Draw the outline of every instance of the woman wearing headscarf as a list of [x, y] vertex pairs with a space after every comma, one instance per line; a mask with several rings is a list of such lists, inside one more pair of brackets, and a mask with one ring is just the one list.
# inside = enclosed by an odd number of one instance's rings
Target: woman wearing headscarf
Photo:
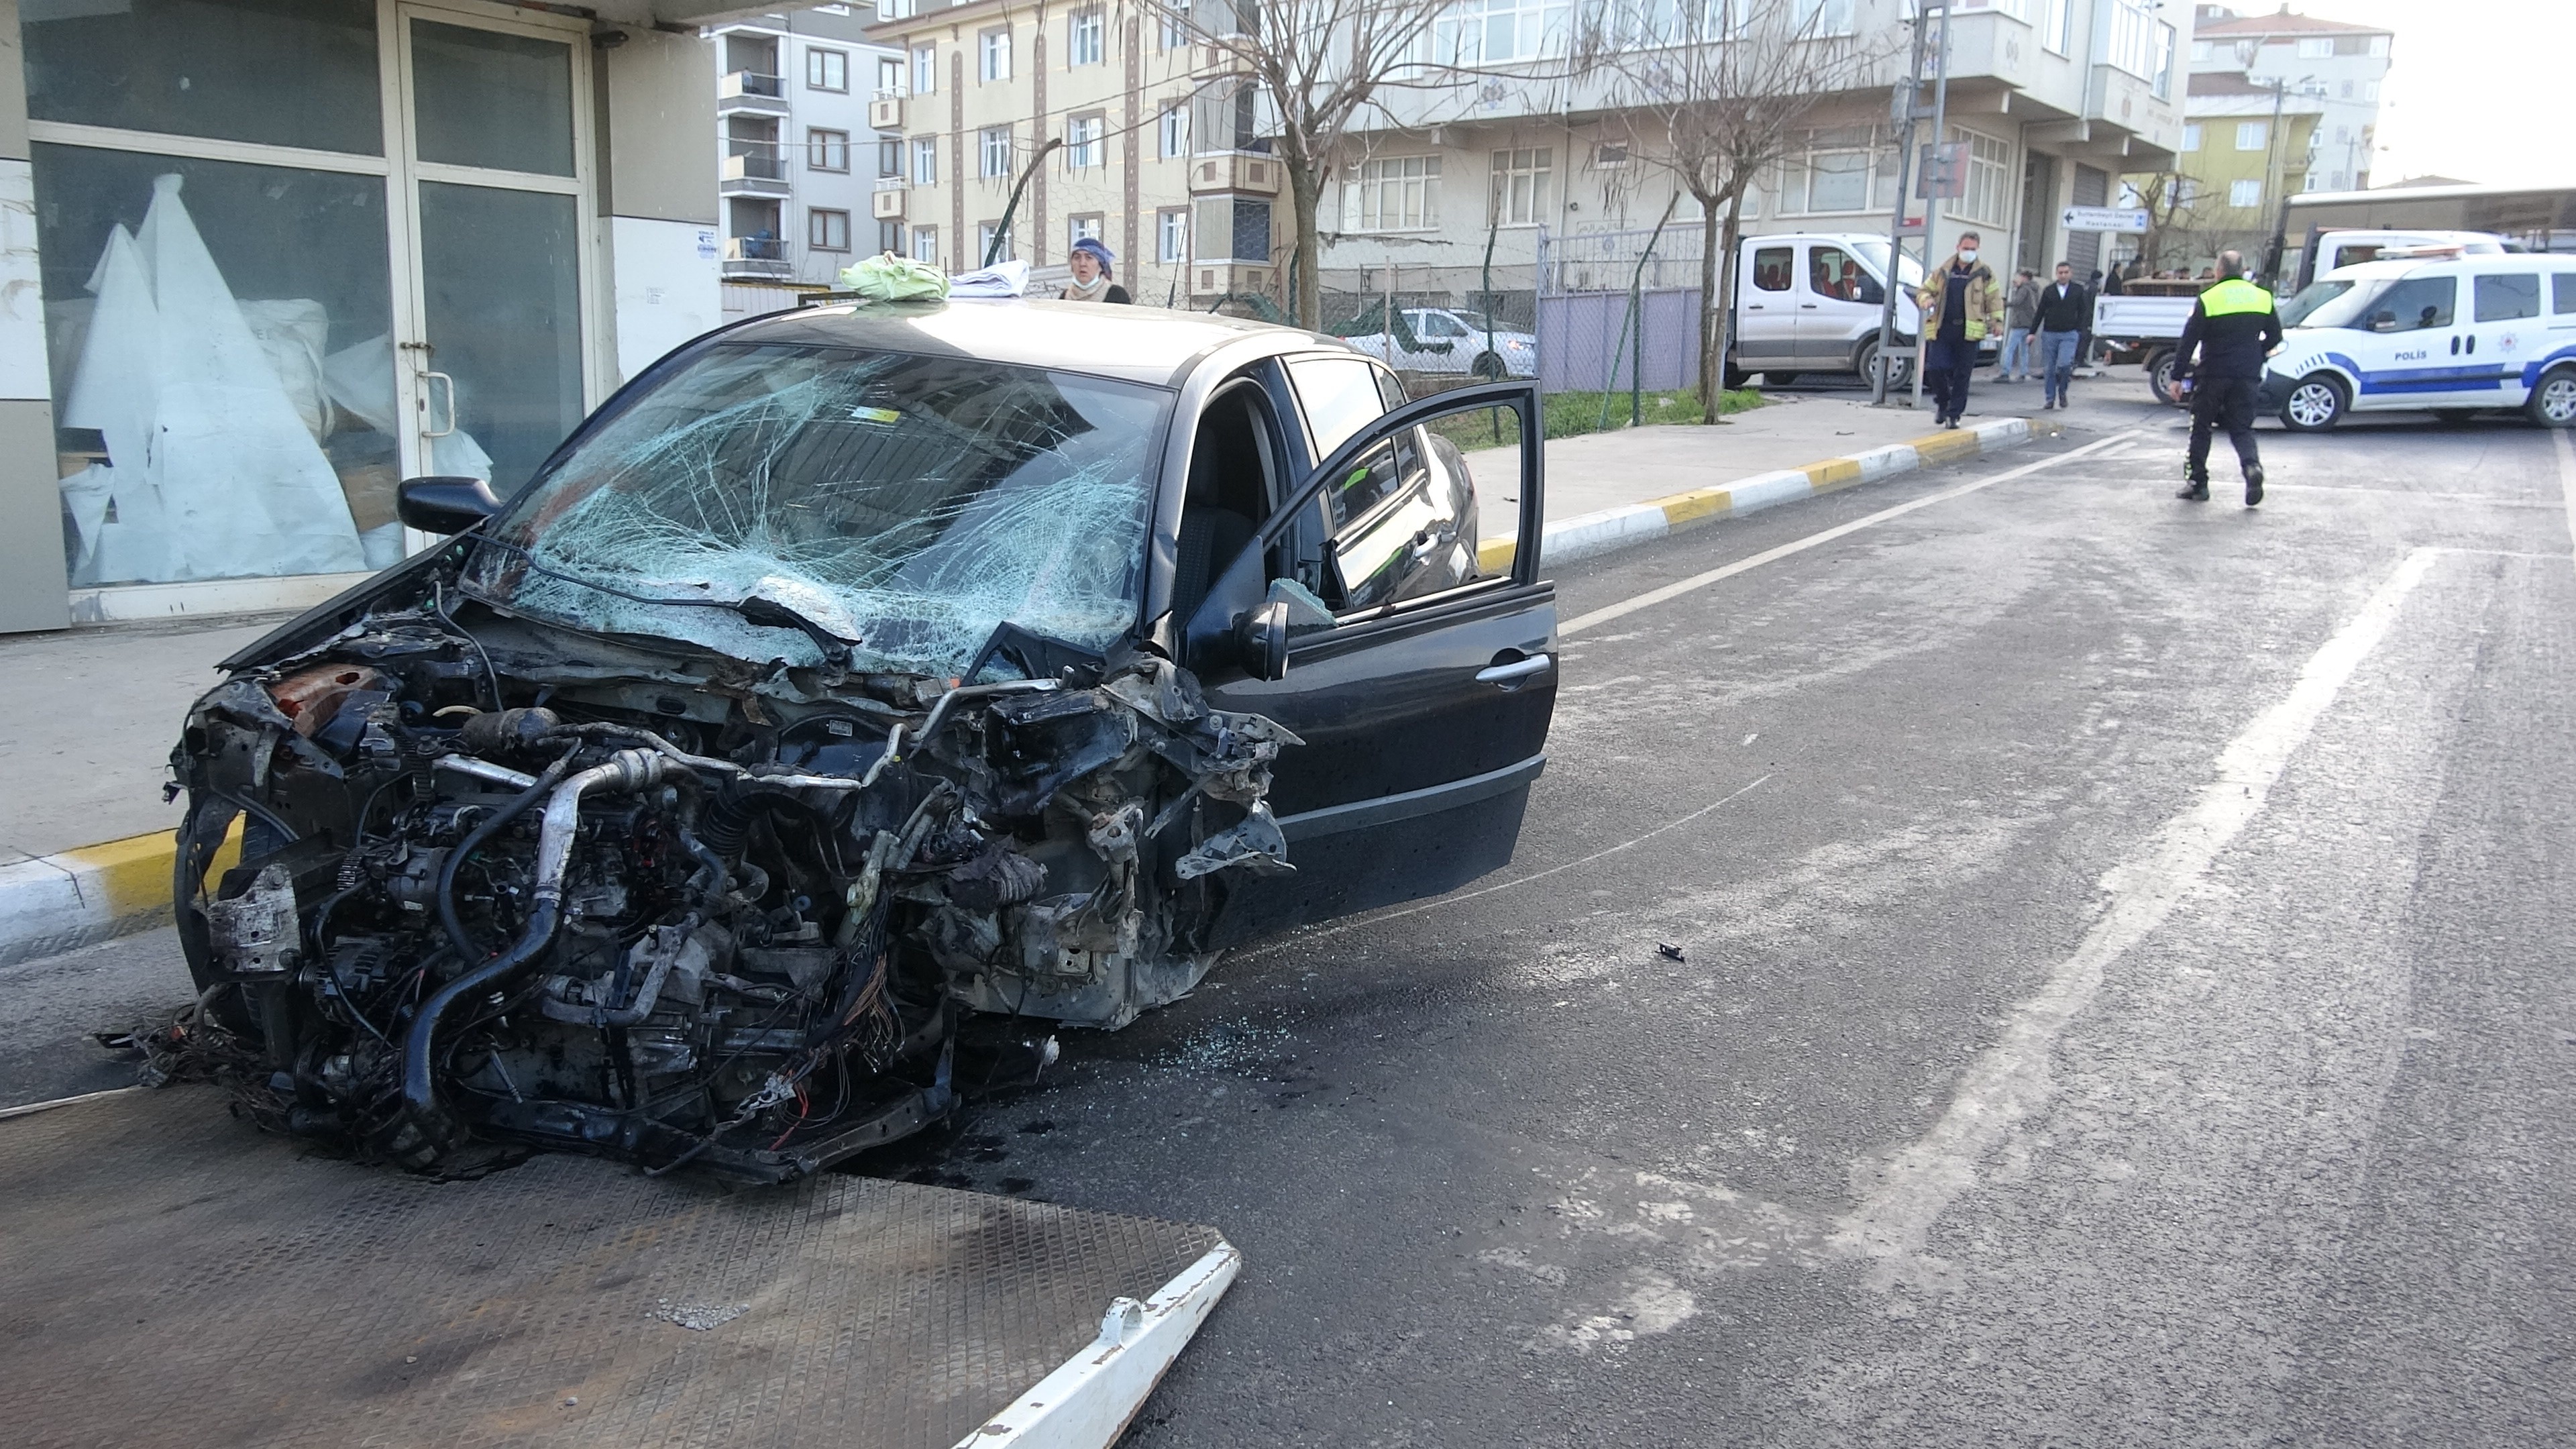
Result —
[[1098, 238], [1084, 237], [1073, 243], [1068, 261], [1072, 276], [1060, 294], [1061, 299], [1122, 304], [1133, 303], [1130, 294], [1113, 280], [1114, 254]]

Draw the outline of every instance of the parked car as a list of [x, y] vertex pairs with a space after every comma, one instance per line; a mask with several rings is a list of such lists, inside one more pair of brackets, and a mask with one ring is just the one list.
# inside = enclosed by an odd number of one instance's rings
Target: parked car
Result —
[[2520, 249], [2495, 233], [2448, 230], [2311, 227], [2298, 252], [2293, 291], [2305, 288], [2321, 275], [2400, 251], [2413, 254], [2446, 249], [2457, 255], [2498, 255]]
[[[1498, 568], [1480, 561], [1476, 494], [1459, 451], [1425, 425], [1448, 414], [1507, 407], [1540, 438], [1536, 387], [1507, 380], [1408, 403], [1390, 371], [1330, 337], [1216, 317], [1038, 301], [814, 307], [740, 323], [681, 348], [610, 399], [504, 504], [474, 479], [412, 478], [398, 496], [408, 526], [454, 537], [242, 649], [191, 713], [172, 759], [188, 798], [177, 873], [179, 935], [242, 1098], [262, 1121], [418, 1169], [450, 1170], [493, 1143], [534, 1144], [774, 1181], [919, 1129], [994, 1069], [963, 1024], [974, 1016], [1115, 1028], [1193, 988], [1225, 948], [1270, 931], [1442, 891], [1505, 864], [1544, 752], [1557, 685], [1555, 596], [1537, 574], [1542, 451], [1522, 449], [1516, 552]], [[240, 865], [207, 880], [233, 823], [242, 822]]]
[[1405, 329], [1363, 333], [1346, 339], [1355, 349], [1404, 371], [1469, 375], [1486, 380], [1537, 376], [1537, 339], [1532, 332], [1504, 325], [1481, 310], [1459, 308], [1397, 308]]
[[2535, 423], [2550, 427], [2576, 426], [2576, 256], [2479, 254], [2438, 259], [2373, 261], [2330, 272], [2281, 305], [2286, 340], [2267, 363], [2260, 402], [2295, 431], [2331, 429], [2354, 411], [2425, 410], [2455, 414], [2520, 406]]
[[[1740, 387], [1750, 373], [1762, 373], [1773, 383], [1786, 384], [1806, 373], [1843, 373], [1871, 377], [1879, 351], [1889, 244], [1884, 236], [1797, 233], [1746, 237], [1737, 251], [1736, 315], [1727, 385]], [[1910, 378], [1919, 314], [1912, 294], [1923, 282], [1923, 267], [1908, 255], [1898, 262], [1901, 285], [1896, 310], [1897, 379]]]

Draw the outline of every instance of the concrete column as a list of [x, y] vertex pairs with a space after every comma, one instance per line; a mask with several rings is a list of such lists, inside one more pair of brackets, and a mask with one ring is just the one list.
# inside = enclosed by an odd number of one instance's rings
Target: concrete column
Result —
[[58, 629], [69, 623], [61, 510], [37, 246], [18, 0], [0, 2], [0, 178], [0, 632]]

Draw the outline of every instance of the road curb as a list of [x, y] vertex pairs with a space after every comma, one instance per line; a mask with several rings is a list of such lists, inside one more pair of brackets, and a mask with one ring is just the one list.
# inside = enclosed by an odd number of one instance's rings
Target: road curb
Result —
[[[1546, 568], [1646, 543], [1731, 516], [1803, 499], [1930, 466], [2021, 446], [2036, 435], [2030, 419], [2007, 417], [1857, 453], [1739, 479], [1728, 484], [1580, 515], [1547, 525], [1542, 535], [1541, 559]], [[1489, 568], [1507, 563], [1513, 545], [1507, 540], [1488, 540], [1479, 550]]]
[[[1581, 515], [1546, 526], [1541, 557], [1550, 566], [1595, 557], [1742, 514], [1946, 462], [2020, 446], [2035, 434], [2028, 418], [1997, 420], [1650, 501]], [[176, 832], [162, 831], [0, 865], [0, 967], [55, 954], [169, 923]], [[1487, 568], [1507, 567], [1512, 541], [1485, 540], [1479, 554]], [[239, 822], [209, 874], [229, 869], [239, 858]]]
[[[0, 967], [41, 958], [170, 922], [177, 832], [163, 830], [0, 865]], [[218, 874], [238, 862], [240, 838], [238, 821], [216, 857], [211, 874]]]

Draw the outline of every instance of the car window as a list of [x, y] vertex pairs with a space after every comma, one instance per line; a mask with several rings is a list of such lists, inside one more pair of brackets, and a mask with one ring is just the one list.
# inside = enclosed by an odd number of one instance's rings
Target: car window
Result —
[[2559, 315], [2576, 314], [2576, 273], [2554, 273], [2552, 277], [2553, 313]]
[[1378, 383], [1378, 368], [1357, 355], [1296, 358], [1285, 363], [1305, 413], [1317, 463], [1382, 415], [1386, 407]]
[[2340, 306], [2328, 306], [2354, 293], [2355, 283], [2348, 279], [2328, 279], [2314, 282], [2278, 306], [2279, 321], [2285, 328], [2302, 326], [2335, 327], [2352, 325], [2356, 310], [2353, 298]]
[[2354, 244], [2334, 249], [2332, 262], [2329, 270], [2374, 260], [2382, 249], [2379, 244]]
[[1883, 301], [1883, 294], [1878, 283], [1852, 254], [1839, 247], [1817, 247], [1812, 249], [1809, 276], [1811, 291], [1825, 298], [1873, 304]]
[[1345, 478], [1327, 490], [1337, 499], [1333, 555], [1343, 594], [1334, 607], [1343, 612], [1374, 608], [1418, 593], [1417, 580], [1427, 572], [1428, 541], [1446, 542], [1455, 533], [1455, 521], [1437, 489], [1430, 488], [1421, 429], [1407, 429], [1364, 453]]
[[1423, 335], [1439, 338], [1453, 338], [1463, 335], [1463, 331], [1453, 318], [1444, 313], [1436, 312], [1424, 312], [1421, 316], [1425, 325], [1421, 328]]
[[1759, 248], [1755, 254], [1754, 280], [1756, 288], [1766, 291], [1785, 291], [1790, 289], [1792, 269], [1794, 265], [1794, 249], [1789, 246]]
[[2536, 273], [2498, 275], [2480, 275], [2473, 278], [2474, 316], [2479, 323], [2539, 317], [2540, 313], [2540, 278]]
[[2402, 279], [2388, 288], [2369, 306], [2366, 325], [2373, 331], [2405, 331], [2448, 327], [2454, 322], [2456, 279], [2449, 276], [2421, 276]]

